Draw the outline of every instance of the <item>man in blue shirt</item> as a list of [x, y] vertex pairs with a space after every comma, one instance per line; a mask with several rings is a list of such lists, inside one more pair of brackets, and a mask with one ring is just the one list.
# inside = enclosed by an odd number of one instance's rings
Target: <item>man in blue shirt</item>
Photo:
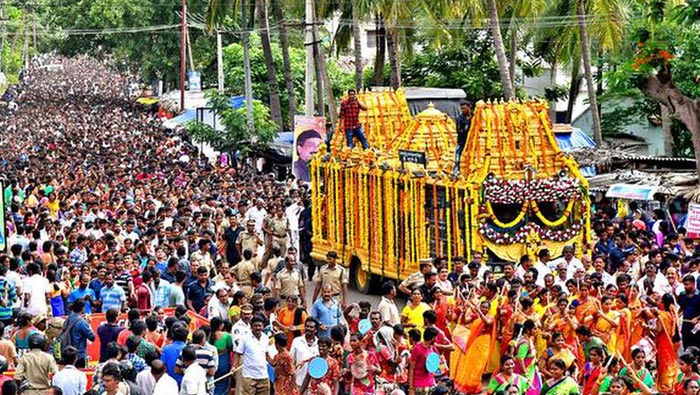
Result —
[[683, 322], [681, 328], [681, 336], [684, 349], [693, 346], [697, 347], [700, 346], [700, 332], [693, 333], [696, 325], [696, 320], [700, 319], [700, 292], [697, 291], [695, 278], [692, 274], [688, 274], [683, 277], [683, 283], [685, 290], [677, 299], [681, 311], [683, 315]]
[[161, 358], [160, 358], [166, 366], [167, 372], [178, 384], [180, 386], [183, 376], [184, 375], [176, 373], [176, 364], [181, 352], [185, 347], [187, 338], [189, 333], [187, 327], [183, 324], [178, 322], [173, 324], [171, 330], [173, 334], [173, 342], [162, 349]]
[[92, 308], [96, 313], [102, 311], [102, 312], [107, 311], [101, 309], [99, 305], [101, 299], [100, 292], [101, 289], [104, 285], [104, 278], [107, 271], [105, 267], [100, 266], [98, 269], [98, 277], [90, 281], [89, 287], [93, 292], [95, 296], [94, 304]]
[[70, 293], [68, 300], [69, 305], [74, 303], [76, 300], [81, 299], [85, 302], [85, 314], [92, 314], [92, 310], [91, 306], [92, 302], [96, 300], [96, 298], [93, 289], [88, 288], [90, 277], [86, 274], [80, 275], [80, 283], [79, 287]]
[[465, 101], [460, 103], [461, 113], [457, 118], [456, 122], [457, 136], [457, 143], [455, 151], [455, 158], [453, 172], [455, 176], [459, 174], [460, 159], [463, 151], [466, 145], [468, 133], [471, 125], [471, 104]]
[[197, 282], [190, 285], [187, 294], [187, 307], [191, 310], [197, 313], [204, 307], [207, 294], [213, 294], [213, 281], [209, 279], [208, 271], [207, 268], [199, 266], [197, 270]]
[[319, 320], [321, 324], [318, 331], [318, 336], [321, 337], [325, 336], [329, 337], [331, 328], [335, 325], [340, 324], [342, 315], [339, 303], [333, 299], [333, 291], [330, 284], [325, 284], [322, 289], [322, 298], [317, 300], [313, 305], [311, 315]]
[[123, 306], [127, 299], [124, 290], [119, 286], [115, 285], [113, 273], [108, 272], [105, 274], [104, 285], [100, 291], [100, 296], [102, 304], [102, 311], [106, 311], [111, 308], [115, 308], [121, 312]]
[[71, 345], [77, 349], [77, 358], [75, 364], [76, 368], [85, 368], [87, 364], [86, 355], [87, 340], [94, 341], [95, 339], [95, 335], [89, 323], [83, 317], [83, 313], [85, 305], [85, 301], [82, 299], [76, 299], [73, 303], [71, 307], [72, 312], [64, 324], [64, 328], [70, 328]]

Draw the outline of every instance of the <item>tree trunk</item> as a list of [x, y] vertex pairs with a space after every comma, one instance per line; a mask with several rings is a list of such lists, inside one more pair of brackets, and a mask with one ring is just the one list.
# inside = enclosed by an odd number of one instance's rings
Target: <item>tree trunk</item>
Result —
[[282, 53], [284, 72], [285, 83], [288, 97], [288, 108], [289, 116], [288, 125], [292, 126], [294, 122], [294, 116], [296, 113], [296, 98], [289, 51], [289, 43], [284, 15], [280, 1], [282, 0], [272, 0], [272, 10], [278, 25], [278, 30], [280, 45]]
[[[554, 88], [558, 85], [556, 84], [557, 68], [556, 57], [555, 59], [551, 61], [550, 80], [550, 87]], [[550, 118], [552, 123], [556, 123], [556, 102], [552, 103], [550, 101]]]
[[384, 25], [382, 14], [377, 14], [376, 21], [376, 44], [375, 49], [376, 53], [375, 58], [373, 80], [375, 86], [380, 86], [384, 85], [383, 77], [386, 54], [386, 31]]
[[577, 61], [573, 63], [571, 74], [571, 79], [567, 106], [567, 110], [565, 118], [565, 123], [570, 124], [573, 119], [573, 109], [580, 91], [581, 80], [580, 71], [580, 58]]
[[674, 157], [673, 150], [672, 122], [670, 111], [665, 105], [660, 105], [661, 110], [662, 130], [663, 134], [663, 138], [664, 156], [669, 157]]
[[679, 91], [674, 85], [669, 72], [661, 70], [657, 75], [649, 75], [640, 89], [649, 97], [657, 101], [668, 109], [669, 114], [673, 116], [685, 125], [691, 134], [696, 162], [696, 174], [700, 176], [700, 107], [697, 101], [690, 98]]
[[363, 85], [363, 68], [362, 47], [361, 36], [360, 17], [357, 0], [352, 0], [351, 4], [353, 21], [353, 42], [354, 48], [355, 70], [355, 81], [356, 89], [361, 89]]
[[503, 85], [503, 92], [506, 99], [514, 98], [514, 91], [511, 83], [507, 58], [505, 52], [503, 40], [501, 33], [500, 24], [496, 2], [496, 0], [487, 0], [489, 12], [490, 28], [493, 38], [494, 44], [494, 48], [498, 62], [500, 78]]
[[320, 54], [317, 65], [317, 67], [320, 71], [321, 76], [323, 81], [323, 86], [325, 90], [325, 93], [328, 104], [328, 115], [332, 124], [332, 128], [334, 131], [337, 124], [337, 108], [335, 98], [327, 68], [326, 55], [325, 51], [322, 46], [319, 46]]
[[398, 89], [401, 85], [401, 68], [399, 52], [397, 28], [392, 27], [387, 30], [387, 44], [389, 53], [390, 73], [390, 86], [394, 89]]
[[594, 139], [598, 146], [602, 146], [603, 140], [600, 116], [597, 101], [594, 81], [592, 73], [590, 45], [587, 33], [587, 29], [585, 17], [586, 15], [584, 4], [584, 0], [578, 0], [577, 15], [579, 26], [582, 56], [585, 76], [593, 125]]
[[517, 28], [512, 20], [510, 23], [510, 50], [509, 54], [510, 76], [511, 83], [514, 88], [516, 87], [516, 79], [517, 57]]
[[270, 111], [272, 119], [281, 131], [283, 129], [283, 123], [278, 83], [276, 77], [277, 74], [272, 53], [269, 31], [269, 27], [267, 11], [267, 0], [256, 0], [257, 4], [257, 8], [258, 20], [261, 28], [260, 35], [266, 66], [269, 89]]

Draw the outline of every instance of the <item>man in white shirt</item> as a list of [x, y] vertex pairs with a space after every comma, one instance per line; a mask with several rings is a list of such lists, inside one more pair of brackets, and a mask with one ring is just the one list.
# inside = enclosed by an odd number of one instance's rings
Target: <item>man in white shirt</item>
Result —
[[378, 306], [378, 310], [381, 315], [382, 321], [387, 324], [393, 326], [401, 323], [401, 316], [394, 300], [397, 292], [395, 285], [392, 281], [388, 281], [383, 284], [383, 296]]
[[195, 347], [187, 346], [181, 351], [180, 360], [185, 368], [180, 390], [180, 395], [208, 395], [206, 371], [196, 362], [197, 358]]
[[264, 219], [267, 217], [267, 212], [264, 207], [264, 201], [261, 199], [257, 199], [255, 205], [247, 210], [245, 214], [245, 220], [255, 220], [255, 230], [258, 235], [262, 235], [262, 228]]
[[174, 395], [179, 393], [177, 382], [171, 376], [166, 373], [166, 367], [162, 360], [156, 358], [151, 365], [151, 373], [156, 381], [156, 384], [153, 391], [153, 395]]
[[52, 377], [52, 384], [62, 389], [64, 395], [81, 395], [86, 392], [87, 382], [87, 378], [85, 373], [77, 369], [74, 365], [77, 355], [77, 350], [75, 347], [69, 346], [62, 351], [62, 356], [64, 367]]
[[242, 339], [251, 333], [251, 320], [253, 316], [253, 310], [252, 305], [248, 304], [244, 304], [241, 308], [240, 316], [238, 321], [232, 326], [232, 337], [234, 348], [238, 346]]
[[269, 338], [263, 333], [264, 325], [263, 317], [256, 316], [251, 319], [251, 332], [245, 336], [234, 350], [233, 362], [232, 366], [234, 370], [240, 365], [242, 365], [236, 390], [236, 395], [268, 395], [270, 390], [270, 383], [267, 368], [269, 345]]
[[22, 288], [25, 293], [25, 305], [29, 314], [36, 315], [47, 312], [47, 305], [48, 295], [50, 291], [50, 286], [48, 280], [40, 274], [40, 267], [35, 263], [30, 263], [27, 267], [29, 277], [25, 279]]
[[574, 257], [574, 245], [567, 245], [563, 247], [563, 256], [554, 260], [549, 262], [547, 266], [551, 268], [556, 267], [561, 263], [566, 263], [568, 271], [574, 274], [578, 268], [584, 269], [582, 262], [578, 259]]
[[295, 199], [286, 207], [285, 212], [286, 217], [288, 221], [290, 233], [290, 245], [294, 246], [299, 251], [299, 215], [302, 209]]
[[301, 387], [307, 375], [308, 367], [307, 361], [319, 355], [318, 346], [318, 339], [316, 335], [320, 322], [314, 317], [308, 317], [305, 322], [305, 332], [303, 336], [296, 337], [292, 342], [290, 352], [294, 360], [296, 366], [295, 379], [297, 386]]
[[665, 292], [663, 291], [668, 288], [669, 284], [667, 279], [662, 274], [658, 274], [658, 269], [653, 263], [649, 262], [645, 268], [645, 276], [644, 276], [638, 280], [637, 284], [644, 295], [646, 292], [645, 282], [648, 280], [651, 283], [652, 291], [661, 295]]
[[224, 286], [217, 289], [215, 293], [215, 297], [211, 298], [208, 304], [208, 318], [211, 319], [215, 317], [218, 317], [224, 320], [228, 318], [228, 307], [229, 303], [228, 296], [228, 289]]

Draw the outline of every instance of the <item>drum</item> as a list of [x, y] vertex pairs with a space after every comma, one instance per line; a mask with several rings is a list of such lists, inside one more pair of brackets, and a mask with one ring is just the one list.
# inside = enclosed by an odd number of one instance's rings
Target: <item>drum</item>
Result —
[[324, 358], [320, 357], [315, 357], [309, 361], [308, 368], [308, 372], [311, 377], [315, 379], [321, 379], [327, 374], [329, 367], [327, 362]]
[[430, 373], [435, 373], [439, 370], [440, 364], [440, 356], [437, 352], [432, 352], [427, 355], [425, 366], [426, 366], [426, 370]]

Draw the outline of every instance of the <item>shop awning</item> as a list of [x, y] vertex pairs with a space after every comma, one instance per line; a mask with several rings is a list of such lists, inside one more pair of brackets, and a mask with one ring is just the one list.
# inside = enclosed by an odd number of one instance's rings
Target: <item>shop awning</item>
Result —
[[609, 187], [605, 197], [612, 198], [616, 198], [632, 200], [653, 200], [655, 195], [658, 191], [658, 187], [654, 186], [630, 184], [614, 184]]

